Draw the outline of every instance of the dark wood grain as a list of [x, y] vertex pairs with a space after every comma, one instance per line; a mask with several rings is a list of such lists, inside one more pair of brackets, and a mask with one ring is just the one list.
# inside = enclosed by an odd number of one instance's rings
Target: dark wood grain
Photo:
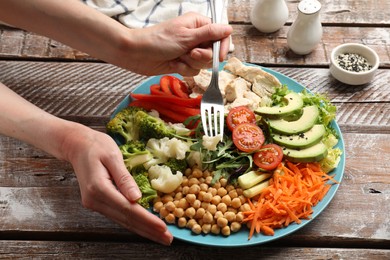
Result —
[[[219, 248], [180, 244], [173, 247], [166, 247], [153, 244], [143, 243], [124, 243], [118, 242], [114, 243], [90, 242], [63, 242], [41, 241], [0, 241], [0, 255], [7, 256], [11, 258], [24, 259], [38, 258], [63, 259], [77, 258], [78, 259], [180, 259], [184, 260], [195, 259], [231, 259], [235, 258], [244, 259], [258, 259], [260, 255], [262, 259], [346, 259], [363, 260], [368, 259], [377, 260], [388, 259], [390, 256], [390, 251], [379, 249], [318, 248], [302, 247], [304, 248], [286, 247], [262, 247], [258, 246], [245, 248], [245, 257], [242, 256], [242, 250], [235, 248]], [[209, 257], [216, 254], [217, 258]]]

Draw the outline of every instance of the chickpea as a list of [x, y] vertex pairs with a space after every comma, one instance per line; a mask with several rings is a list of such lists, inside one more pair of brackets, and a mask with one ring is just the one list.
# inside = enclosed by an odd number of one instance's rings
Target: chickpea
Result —
[[161, 201], [165, 204], [170, 201], [173, 201], [173, 197], [171, 195], [168, 194], [164, 195], [161, 199]]
[[203, 182], [209, 185], [212, 183], [212, 178], [213, 180], [212, 176], [208, 176], [205, 178], [205, 182]]
[[243, 194], [243, 189], [241, 188], [236, 188], [236, 189], [238, 196], [244, 195]]
[[187, 223], [187, 221], [185, 217], [179, 217], [177, 223], [178, 227], [182, 228], [186, 227]]
[[238, 232], [241, 228], [241, 224], [237, 222], [232, 222], [230, 226], [231, 231], [234, 233], [234, 232]]
[[206, 202], [211, 202], [211, 201], [213, 197], [214, 196], [210, 193], [208, 192], [204, 194], [203, 197], [203, 201]]
[[209, 187], [207, 191], [212, 194], [213, 197], [217, 195], [217, 189], [213, 187]]
[[197, 199], [196, 199], [192, 205], [195, 209], [197, 209], [201, 207], [201, 201]]
[[194, 217], [196, 218], [194, 219], [202, 219], [204, 214], [205, 214], [205, 209], [203, 208], [198, 208], [196, 211], [196, 213]]
[[244, 217], [243, 213], [242, 212], [238, 212], [236, 215], [236, 221], [240, 223], [243, 221]]
[[206, 193], [205, 191], [200, 191], [197, 197], [200, 201], [203, 201], [203, 198]]
[[159, 213], [161, 218], [165, 218], [170, 212], [164, 207], [166, 206], [164, 206], [161, 208]]
[[227, 205], [224, 203], [219, 203], [217, 206], [217, 210], [222, 211], [220, 212], [225, 213], [227, 210]]
[[211, 174], [209, 170], [205, 170], [203, 173], [203, 177], [206, 178], [210, 176]]
[[201, 202], [201, 207], [205, 209], [206, 211], [207, 209], [210, 204], [209, 202]]
[[227, 209], [228, 212], [232, 212], [236, 214], [238, 211], [238, 210], [231, 206], [227, 208]]
[[211, 233], [215, 234], [216, 235], [220, 234], [221, 229], [217, 224], [213, 224], [211, 228]]
[[243, 204], [247, 202], [247, 198], [243, 195], [241, 195], [243, 194], [239, 195], [239, 199], [241, 200], [241, 204]]
[[176, 206], [179, 208], [181, 208], [185, 210], [186, 209], [189, 207], [189, 204], [187, 200], [185, 199], [187, 198], [181, 198], [179, 201], [178, 205]]
[[251, 209], [250, 205], [247, 203], [245, 203], [241, 205], [240, 210], [241, 212], [250, 211]]
[[224, 216], [228, 221], [229, 222], [231, 223], [235, 221], [236, 217], [236, 214], [232, 212], [227, 211], [227, 212], [224, 213]]
[[192, 228], [196, 223], [197, 225], [197, 221], [195, 219], [191, 219], [187, 221], [186, 227], [190, 229], [192, 229]]
[[203, 175], [203, 174], [202, 170], [201, 170], [197, 168], [192, 171], [192, 176], [193, 178], [197, 178], [197, 179], [202, 177]]
[[230, 227], [228, 226], [226, 226], [221, 229], [221, 233], [225, 236], [229, 236], [230, 234]]
[[217, 225], [222, 228], [228, 225], [228, 221], [227, 219], [223, 217], [219, 217], [217, 220]]
[[206, 234], [210, 233], [211, 229], [211, 224], [203, 224], [202, 227], [202, 231], [205, 235]]
[[212, 223], [213, 221], [213, 215], [209, 212], [205, 212], [205, 215], [204, 213], [202, 220], [203, 218], [203, 223], [208, 224]]
[[240, 208], [242, 204], [241, 205], [241, 201], [240, 198], [237, 197], [235, 198], [231, 201], [231, 206], [236, 209]]
[[[216, 182], [213, 187], [214, 188], [218, 190], [220, 187], [221, 189], [221, 183], [220, 182]], [[211, 182], [210, 181], [210, 183], [211, 183]]]
[[222, 197], [221, 202], [226, 204], [228, 206], [232, 205], [231, 204], [231, 199], [229, 195], [226, 195]]
[[180, 192], [177, 192], [174, 197], [175, 200], [181, 200], [179, 199], [183, 198], [183, 194], [180, 190]]
[[190, 193], [188, 194], [198, 194], [201, 190], [198, 184], [195, 184], [191, 185], [188, 192]]
[[234, 189], [235, 191], [235, 187], [232, 185], [230, 184], [226, 186], [226, 190], [229, 192], [233, 191]]
[[218, 205], [221, 201], [221, 197], [222, 196], [217, 195], [213, 196], [213, 198], [211, 199], [211, 203], [215, 205]]
[[203, 191], [207, 192], [209, 187], [208, 186], [206, 183], [202, 183], [198, 186], [200, 186], [200, 190]]
[[205, 183], [205, 178], [201, 177], [198, 179], [200, 184]]
[[221, 187], [217, 189], [217, 194], [221, 197], [225, 196], [227, 194], [227, 190], [223, 187]]
[[226, 187], [226, 186], [228, 182], [226, 178], [222, 178], [218, 181], [220, 182], [222, 187]]
[[188, 186], [190, 186], [190, 187], [194, 184], [199, 184], [199, 180], [197, 178], [191, 177], [193, 178], [190, 178], [188, 182]]
[[217, 211], [214, 215], [214, 219], [218, 219], [219, 217], [223, 217], [224, 216], [223, 212], [219, 211]]
[[238, 193], [237, 193], [236, 189], [234, 189], [228, 192], [229, 196], [233, 199], [238, 197]]
[[161, 211], [159, 210], [163, 207], [163, 203], [160, 201], [156, 201], [158, 202], [154, 203], [153, 207], [153, 211], [158, 213], [159, 212]]
[[169, 212], [173, 212], [176, 207], [175, 206], [173, 202], [172, 201], [168, 201], [165, 205], [165, 207]]
[[169, 213], [165, 218], [165, 220], [167, 223], [174, 224], [176, 219], [174, 215], [171, 213]]
[[189, 187], [187, 186], [183, 186], [182, 191], [183, 195], [185, 195], [189, 194]]
[[206, 210], [212, 214], [213, 215], [217, 212], [217, 208], [216, 205], [212, 204], [209, 204]]
[[181, 208], [175, 208], [173, 212], [174, 216], [178, 218], [183, 217], [184, 215], [184, 210]]
[[193, 229], [191, 229], [193, 233], [198, 234], [200, 234], [202, 231], [202, 229], [200, 225], [199, 224], [195, 224], [192, 228]]
[[196, 195], [194, 194], [189, 193], [189, 194], [186, 195], [186, 199], [189, 204], [193, 204], [196, 199]]
[[[196, 210], [192, 207], [188, 208], [185, 210], [185, 215], [189, 218], [193, 218], [195, 216], [196, 212]], [[160, 214], [161, 216], [161, 213]]]

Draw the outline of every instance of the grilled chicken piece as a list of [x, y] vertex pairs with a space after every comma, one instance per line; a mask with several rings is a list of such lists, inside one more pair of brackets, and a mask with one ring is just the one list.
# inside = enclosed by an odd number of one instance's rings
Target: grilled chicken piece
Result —
[[[203, 94], [208, 87], [210, 83], [211, 79], [211, 71], [207, 70], [201, 70], [199, 74], [195, 76], [191, 77], [184, 77], [183, 79], [187, 84], [189, 88], [193, 93], [202, 94]], [[230, 81], [238, 77], [226, 71], [220, 71], [219, 74], [219, 87], [223, 96], [225, 93], [226, 86], [228, 85]]]
[[244, 97], [245, 92], [251, 91], [250, 90], [251, 83], [240, 77], [237, 77], [229, 82], [226, 87], [225, 90], [225, 97], [227, 102], [233, 102], [235, 99]]
[[229, 71], [233, 74], [237, 75], [247, 80], [252, 83], [252, 91], [259, 95], [260, 97], [267, 96], [269, 97], [274, 91], [274, 87], [280, 87], [281, 85], [280, 81], [274, 76], [258, 67], [244, 65], [241, 61], [234, 57], [231, 57], [227, 62], [224, 68]]

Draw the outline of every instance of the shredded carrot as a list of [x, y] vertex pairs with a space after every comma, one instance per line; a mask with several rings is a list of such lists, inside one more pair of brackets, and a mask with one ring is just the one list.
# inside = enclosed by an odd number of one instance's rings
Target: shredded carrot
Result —
[[333, 177], [322, 171], [318, 163], [295, 163], [287, 162], [284, 164], [280, 164], [269, 182], [269, 186], [263, 190], [261, 194], [257, 197], [257, 201], [252, 199], [248, 199], [250, 210], [243, 212], [244, 218], [243, 223], [248, 222], [250, 229], [248, 240], [250, 240], [255, 233], [261, 233], [265, 235], [274, 235], [275, 229], [290, 225], [292, 223], [301, 223], [301, 219], [310, 219], [313, 212], [313, 208], [318, 202], [322, 200], [329, 190], [332, 184], [328, 182], [338, 183]]

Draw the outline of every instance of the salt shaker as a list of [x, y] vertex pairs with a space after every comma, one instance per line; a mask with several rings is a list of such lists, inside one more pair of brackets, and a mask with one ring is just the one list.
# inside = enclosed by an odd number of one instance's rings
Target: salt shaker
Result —
[[287, 34], [287, 43], [290, 49], [297, 54], [302, 55], [309, 54], [316, 46], [321, 40], [323, 31], [320, 19], [320, 15], [321, 5], [319, 1], [315, 0], [302, 0], [298, 5], [298, 15], [296, 19], [293, 23]]
[[260, 31], [265, 33], [269, 33], [274, 32], [280, 29], [284, 25], [287, 20], [289, 15], [289, 11], [285, 0], [257, 0], [257, 1], [254, 7], [251, 11], [250, 16], [251, 23]]

